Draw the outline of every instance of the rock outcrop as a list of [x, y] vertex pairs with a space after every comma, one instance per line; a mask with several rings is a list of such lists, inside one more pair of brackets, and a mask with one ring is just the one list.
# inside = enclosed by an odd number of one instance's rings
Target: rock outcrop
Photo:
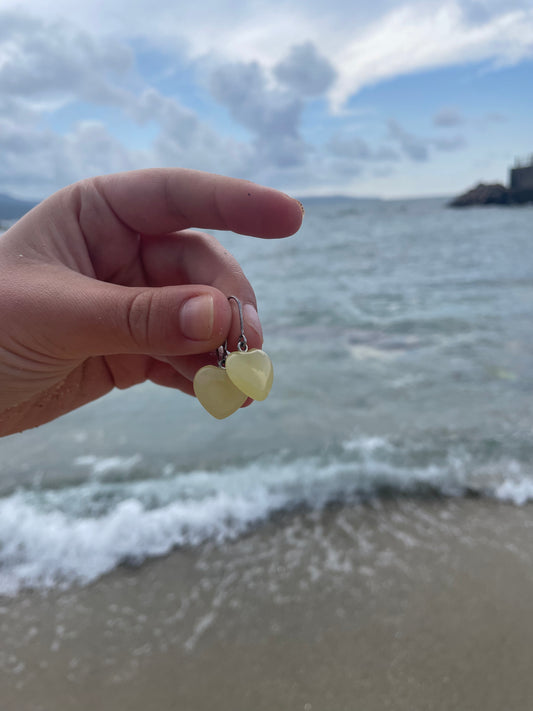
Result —
[[479, 183], [476, 187], [457, 197], [448, 204], [452, 207], [462, 207], [476, 205], [506, 205], [512, 203], [511, 191], [502, 184], [489, 184]]
[[518, 205], [528, 203], [533, 203], [533, 157], [529, 165], [522, 165], [517, 161], [516, 165], [510, 171], [509, 188], [499, 183], [489, 184], [480, 183], [476, 187], [457, 197], [448, 204], [452, 207], [461, 207], [479, 205]]

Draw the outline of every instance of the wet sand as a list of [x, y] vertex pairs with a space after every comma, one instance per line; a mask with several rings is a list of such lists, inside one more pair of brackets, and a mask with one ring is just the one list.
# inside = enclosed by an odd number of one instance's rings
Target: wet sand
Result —
[[491, 711], [531, 709], [533, 693], [533, 510], [482, 500], [400, 501], [285, 515], [233, 542], [177, 551], [163, 559], [123, 567], [89, 587], [44, 594], [27, 592], [14, 599], [0, 598], [0, 694], [2, 711], [145, 710], [237, 711], [287, 709], [307, 711], [448, 710]]

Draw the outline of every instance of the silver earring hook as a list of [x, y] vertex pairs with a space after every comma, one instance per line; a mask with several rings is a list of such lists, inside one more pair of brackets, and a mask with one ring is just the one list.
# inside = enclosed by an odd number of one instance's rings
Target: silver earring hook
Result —
[[[246, 352], [248, 349], [247, 341], [246, 337], [244, 333], [244, 323], [242, 306], [240, 300], [236, 297], [231, 294], [228, 298], [228, 301], [232, 299], [236, 302], [238, 309], [240, 324], [240, 335], [238, 343], [238, 350], [241, 352]], [[225, 346], [226, 354], [228, 349]]]

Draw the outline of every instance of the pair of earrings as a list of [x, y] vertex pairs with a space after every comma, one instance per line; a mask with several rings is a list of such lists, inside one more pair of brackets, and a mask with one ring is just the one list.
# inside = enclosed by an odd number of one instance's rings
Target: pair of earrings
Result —
[[219, 357], [218, 366], [208, 365], [198, 370], [193, 381], [194, 392], [201, 405], [215, 418], [224, 419], [238, 410], [248, 398], [261, 401], [269, 395], [273, 380], [273, 367], [269, 356], [260, 349], [248, 349], [247, 341], [244, 331], [244, 323], [241, 303], [237, 297], [229, 295], [228, 300], [234, 299], [238, 307], [240, 323], [240, 336], [237, 346], [238, 350], [233, 352], [227, 351], [227, 343], [219, 349]]

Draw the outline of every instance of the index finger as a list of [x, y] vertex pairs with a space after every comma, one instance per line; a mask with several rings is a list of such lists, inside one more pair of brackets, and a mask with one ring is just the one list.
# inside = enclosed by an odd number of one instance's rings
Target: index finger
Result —
[[192, 227], [208, 229], [228, 230], [261, 238], [279, 238], [289, 236], [298, 230], [302, 221], [303, 209], [298, 201], [281, 192], [246, 181], [188, 169], [156, 168], [109, 175], [93, 179], [95, 186], [119, 219], [133, 231], [149, 235], [168, 233]]

